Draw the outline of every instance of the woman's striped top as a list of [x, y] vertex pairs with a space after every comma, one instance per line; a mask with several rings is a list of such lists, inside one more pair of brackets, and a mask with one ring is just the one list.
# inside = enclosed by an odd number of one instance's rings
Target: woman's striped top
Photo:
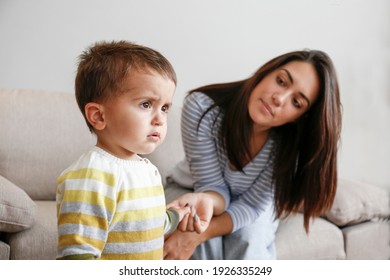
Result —
[[213, 104], [213, 100], [203, 93], [191, 93], [185, 100], [183, 107], [181, 125], [182, 138], [185, 152], [185, 160], [177, 165], [172, 174], [173, 179], [178, 183], [185, 186], [193, 185], [196, 192], [202, 192], [211, 190], [219, 192], [226, 200], [226, 210], [231, 216], [233, 223], [233, 232], [255, 221], [267, 207], [273, 204], [273, 186], [272, 182], [273, 164], [273, 154], [274, 140], [270, 137], [255, 158], [244, 167], [243, 172], [232, 170], [225, 152], [221, 146], [218, 137], [221, 127], [222, 113], [219, 107], [215, 107], [206, 114], [198, 127], [198, 122], [206, 110]]

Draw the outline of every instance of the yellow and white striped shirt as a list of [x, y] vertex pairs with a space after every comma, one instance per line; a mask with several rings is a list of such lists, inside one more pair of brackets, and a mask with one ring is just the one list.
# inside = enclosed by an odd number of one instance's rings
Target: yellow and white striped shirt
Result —
[[140, 158], [139, 161], [129, 161], [120, 159], [97, 147], [92, 147], [59, 176], [56, 199], [57, 203], [58, 229], [58, 247], [57, 258], [73, 258], [77, 259], [88, 258], [113, 259], [163, 259], [164, 225], [166, 218], [165, 197], [160, 175], [157, 169], [149, 160]]

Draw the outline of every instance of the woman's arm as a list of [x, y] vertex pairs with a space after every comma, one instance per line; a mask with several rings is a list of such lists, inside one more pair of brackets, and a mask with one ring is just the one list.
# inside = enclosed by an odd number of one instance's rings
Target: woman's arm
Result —
[[[194, 181], [194, 186], [195, 192], [200, 192], [213, 191], [219, 193], [225, 201], [225, 210], [230, 201], [230, 192], [224, 179], [223, 172], [224, 167], [222, 162], [220, 162], [218, 143], [219, 118], [220, 116], [218, 108], [209, 111], [203, 116], [204, 113], [214, 102], [206, 95], [199, 93], [194, 93], [186, 97], [183, 107], [181, 121], [181, 130], [184, 150], [189, 167], [191, 175]], [[202, 120], [199, 125], [200, 118]]]
[[197, 246], [211, 238], [227, 234], [231, 232], [233, 227], [232, 221], [228, 213], [224, 212], [222, 215], [214, 217], [212, 219], [209, 226], [205, 232], [199, 234], [192, 232], [186, 232], [176, 231], [165, 240], [164, 249], [164, 259], [169, 260], [187, 260], [191, 257]]
[[259, 218], [270, 205], [274, 203], [272, 176], [273, 167], [272, 162], [268, 162], [257, 179], [247, 190], [237, 197], [230, 204], [228, 209], [226, 210], [229, 214], [232, 220], [233, 224], [233, 228], [232, 232], [251, 224]]

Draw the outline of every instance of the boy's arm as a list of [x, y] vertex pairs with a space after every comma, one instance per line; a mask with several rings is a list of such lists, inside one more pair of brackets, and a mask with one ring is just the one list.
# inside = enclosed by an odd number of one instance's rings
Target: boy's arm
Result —
[[164, 235], [168, 235], [174, 232], [177, 228], [181, 220], [183, 220], [184, 216], [191, 212], [189, 207], [184, 207], [182, 208], [171, 208], [166, 210], [166, 216], [164, 228]]
[[[57, 259], [95, 259], [100, 257], [107, 239], [108, 230], [108, 217], [112, 216], [115, 201], [111, 199], [103, 191], [102, 193], [91, 191], [91, 189], [99, 189], [102, 184], [97, 184], [95, 180], [90, 180], [89, 177], [96, 177], [100, 174], [94, 174], [99, 170], [89, 169], [91, 170], [81, 169], [67, 172], [58, 178], [57, 203], [58, 246], [57, 250]], [[99, 201], [99, 206], [91, 203], [93, 201]], [[115, 188], [105, 188], [110, 190]], [[76, 181], [74, 178], [80, 178]], [[88, 184], [89, 188], [85, 188]]]

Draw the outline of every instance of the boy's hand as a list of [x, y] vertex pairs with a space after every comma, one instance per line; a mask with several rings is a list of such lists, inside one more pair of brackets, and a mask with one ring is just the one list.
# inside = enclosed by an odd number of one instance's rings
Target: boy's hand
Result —
[[179, 220], [182, 221], [184, 217], [191, 213], [191, 208], [188, 206], [181, 207], [173, 206], [171, 204], [166, 206], [169, 211], [171, 209], [176, 211], [179, 215]]
[[176, 200], [170, 203], [167, 207], [170, 208], [178, 209], [190, 207], [191, 211], [187, 214], [185, 214], [178, 227], [182, 231], [187, 231], [201, 233], [205, 231], [208, 227], [210, 222], [213, 215], [214, 202], [210, 195], [203, 193], [189, 193], [180, 197]]

